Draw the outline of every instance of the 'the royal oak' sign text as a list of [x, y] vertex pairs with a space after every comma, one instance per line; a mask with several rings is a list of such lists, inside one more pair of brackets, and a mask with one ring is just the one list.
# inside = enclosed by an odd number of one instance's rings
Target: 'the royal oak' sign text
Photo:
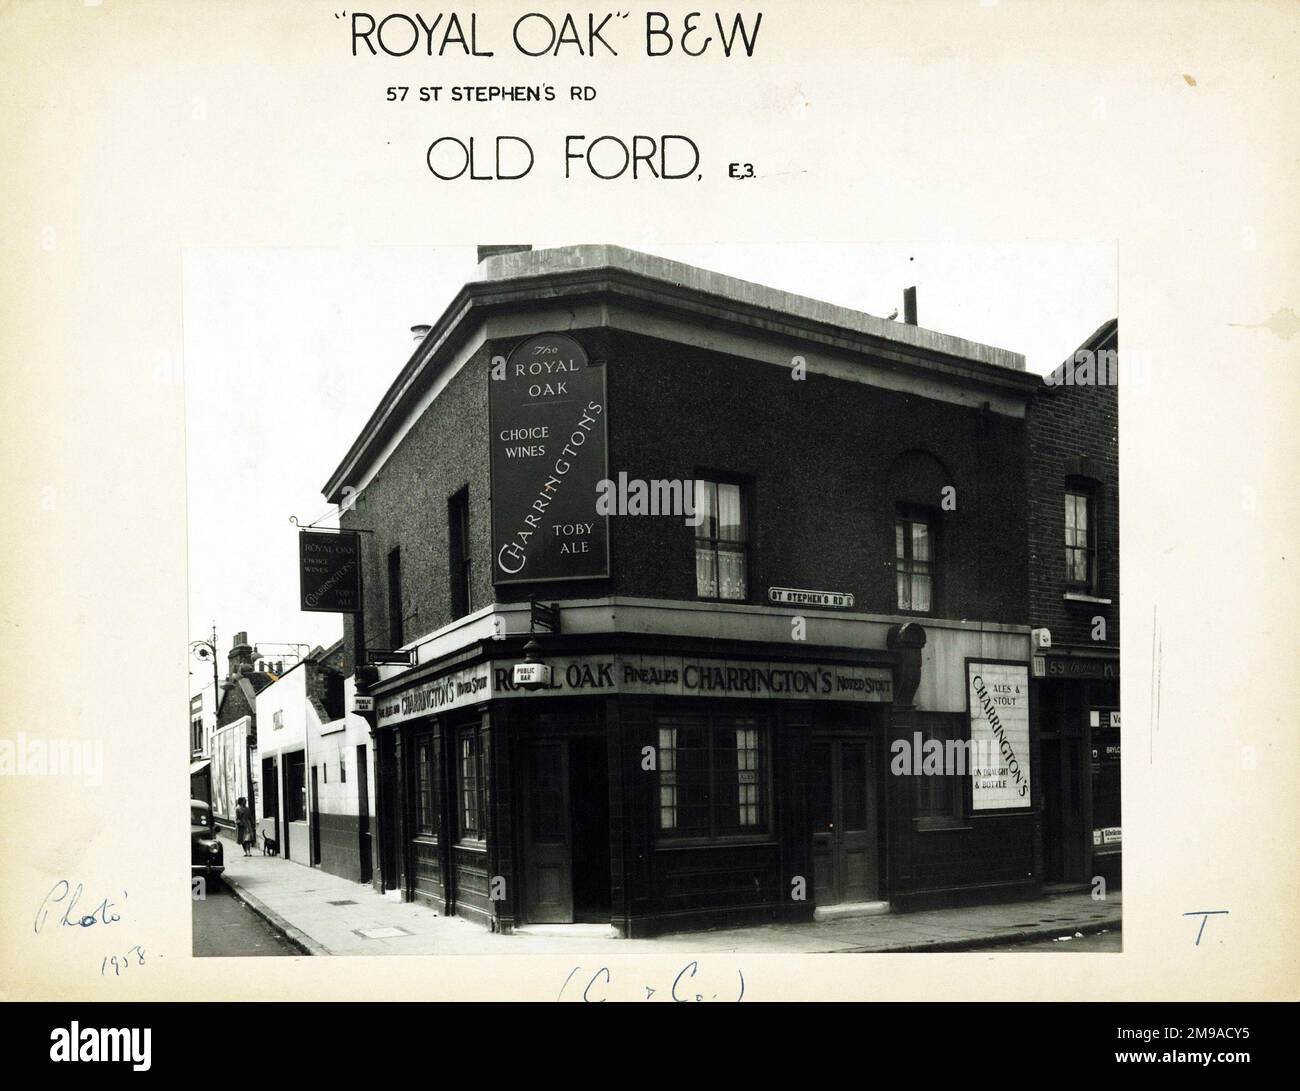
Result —
[[360, 535], [355, 532], [335, 532], [303, 530], [300, 534], [300, 606], [303, 611], [353, 613], [361, 610]]
[[524, 341], [504, 360], [495, 357], [490, 368], [489, 387], [493, 581], [497, 584], [602, 578], [608, 575], [608, 517], [596, 513], [597, 483], [607, 477], [605, 367], [592, 365], [583, 347], [564, 334], [543, 334]]

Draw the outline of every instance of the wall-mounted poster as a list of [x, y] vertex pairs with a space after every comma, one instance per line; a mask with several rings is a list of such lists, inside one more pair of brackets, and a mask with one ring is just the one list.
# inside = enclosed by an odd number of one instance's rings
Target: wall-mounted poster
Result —
[[970, 725], [972, 809], [978, 811], [1029, 808], [1032, 803], [1029, 736], [1029, 682], [1027, 665], [967, 660], [968, 705]]
[[493, 582], [498, 584], [603, 578], [608, 576], [608, 516], [596, 514], [597, 484], [607, 477], [606, 388], [604, 363], [592, 364], [582, 346], [566, 335], [549, 333], [526, 339], [505, 359], [494, 357], [489, 370], [489, 391], [493, 549]]

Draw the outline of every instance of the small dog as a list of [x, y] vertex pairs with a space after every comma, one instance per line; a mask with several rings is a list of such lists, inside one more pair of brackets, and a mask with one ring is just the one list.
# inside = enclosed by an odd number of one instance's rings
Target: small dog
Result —
[[263, 847], [262, 851], [264, 856], [278, 856], [278, 841], [269, 837], [269, 835], [263, 833]]

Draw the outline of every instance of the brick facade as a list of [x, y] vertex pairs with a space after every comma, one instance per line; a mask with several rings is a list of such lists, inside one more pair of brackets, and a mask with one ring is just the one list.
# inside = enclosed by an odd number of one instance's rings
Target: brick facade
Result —
[[[1029, 578], [1030, 612], [1034, 625], [1050, 628], [1055, 644], [1118, 649], [1120, 612], [1118, 417], [1118, 387], [1114, 385], [1043, 385], [1033, 400], [1028, 421], [1029, 451]], [[1096, 481], [1098, 573], [1095, 597], [1110, 600], [1108, 605], [1066, 601], [1063, 499], [1067, 479]], [[1092, 351], [1119, 351], [1117, 326], [1112, 333], [1103, 333]], [[1095, 615], [1106, 618], [1106, 640], [1094, 641], [1091, 632]]]
[[[862, 611], [895, 613], [894, 515], [897, 503], [924, 504], [938, 521], [940, 615], [1012, 623], [1028, 621], [1025, 421], [813, 373], [796, 382], [786, 369], [614, 330], [570, 331], [607, 364], [610, 477], [682, 480], [721, 471], [747, 480], [750, 518], [750, 602], [761, 603], [767, 586], [823, 587], [852, 593]], [[514, 342], [490, 342], [455, 376], [381, 467], [343, 523], [373, 530], [363, 538], [367, 643], [384, 647], [390, 627], [386, 566], [390, 550], [400, 547], [405, 638], [411, 640], [451, 622], [447, 502], [461, 487], [469, 490], [473, 606], [526, 599], [536, 586], [492, 587], [487, 432], [487, 366], [493, 354], [508, 354]], [[694, 530], [676, 517], [610, 516], [610, 578], [545, 585], [545, 595], [555, 599], [613, 595], [668, 599], [695, 599]], [[941, 489], [953, 487], [956, 509], [945, 511]]]

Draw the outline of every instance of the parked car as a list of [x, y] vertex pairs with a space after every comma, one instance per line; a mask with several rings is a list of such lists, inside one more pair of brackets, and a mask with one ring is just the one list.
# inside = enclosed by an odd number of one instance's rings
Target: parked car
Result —
[[202, 800], [191, 799], [191, 829], [192, 875], [201, 873], [208, 877], [220, 876], [224, 869], [224, 856], [223, 845], [217, 835], [217, 829], [210, 804]]

